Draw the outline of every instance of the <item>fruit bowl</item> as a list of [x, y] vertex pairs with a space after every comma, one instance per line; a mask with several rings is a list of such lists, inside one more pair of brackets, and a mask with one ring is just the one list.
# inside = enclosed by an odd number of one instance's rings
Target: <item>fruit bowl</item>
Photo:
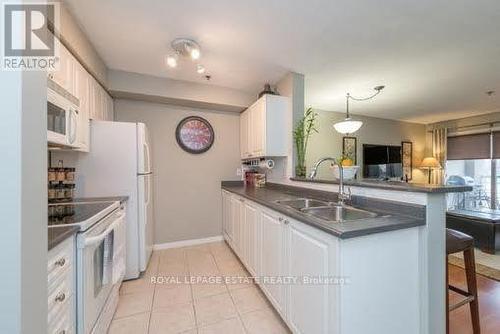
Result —
[[[343, 179], [346, 180], [350, 180], [354, 179], [359, 169], [359, 166], [344, 166], [343, 169]], [[340, 179], [339, 167], [335, 165], [332, 169], [333, 169], [333, 174], [336, 179]]]

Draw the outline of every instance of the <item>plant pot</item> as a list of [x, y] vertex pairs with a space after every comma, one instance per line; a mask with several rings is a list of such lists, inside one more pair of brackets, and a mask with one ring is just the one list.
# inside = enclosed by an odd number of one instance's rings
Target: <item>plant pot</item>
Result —
[[306, 166], [304, 165], [297, 165], [295, 168], [295, 173], [296, 177], [306, 177]]

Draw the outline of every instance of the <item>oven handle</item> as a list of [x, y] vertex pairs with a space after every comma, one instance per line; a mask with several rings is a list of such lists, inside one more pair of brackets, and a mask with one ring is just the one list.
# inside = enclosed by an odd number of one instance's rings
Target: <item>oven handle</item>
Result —
[[97, 236], [92, 237], [84, 239], [84, 246], [89, 246], [100, 242], [113, 230], [123, 221], [124, 213], [121, 213], [117, 218], [104, 232]]

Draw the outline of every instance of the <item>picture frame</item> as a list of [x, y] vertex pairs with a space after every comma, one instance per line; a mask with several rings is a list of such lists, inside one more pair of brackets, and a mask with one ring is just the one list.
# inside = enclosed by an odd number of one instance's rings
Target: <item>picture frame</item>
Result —
[[409, 141], [402, 141], [401, 144], [401, 157], [403, 173], [403, 179], [405, 179], [405, 176], [408, 176], [408, 180], [412, 180], [413, 158], [413, 143]]
[[343, 156], [348, 158], [352, 160], [354, 165], [357, 165], [357, 138], [355, 137], [351, 137], [345, 136], [347, 137], [343, 137], [342, 154]]

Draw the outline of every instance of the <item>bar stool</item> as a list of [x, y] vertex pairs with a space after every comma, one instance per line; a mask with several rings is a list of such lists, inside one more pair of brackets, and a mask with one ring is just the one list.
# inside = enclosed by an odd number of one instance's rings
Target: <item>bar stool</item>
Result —
[[[449, 333], [449, 312], [469, 303], [472, 322], [473, 332], [475, 334], [480, 334], [480, 328], [478, 304], [477, 288], [475, 268], [474, 248], [473, 246], [474, 240], [471, 236], [455, 230], [450, 229], [446, 229], [446, 283], [449, 289], [465, 297], [463, 300], [453, 305], [449, 305], [449, 295], [447, 290], [446, 297], [446, 305], [447, 309], [446, 320], [446, 333]], [[463, 252], [467, 285], [468, 292], [449, 284], [448, 271], [448, 255]]]

